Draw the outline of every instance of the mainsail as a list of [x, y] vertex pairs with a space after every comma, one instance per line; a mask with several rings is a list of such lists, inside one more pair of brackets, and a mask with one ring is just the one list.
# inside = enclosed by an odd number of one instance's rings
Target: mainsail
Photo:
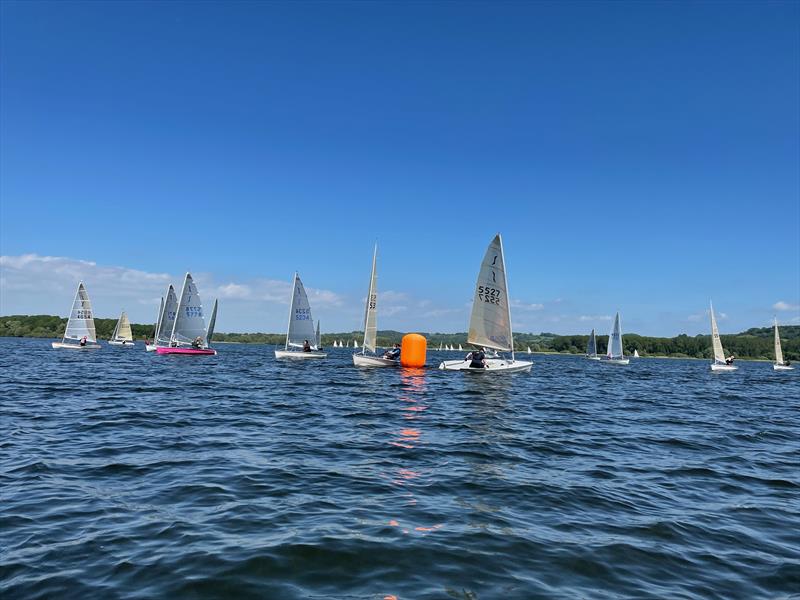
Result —
[[117, 341], [126, 341], [128, 342], [133, 341], [131, 326], [128, 318], [126, 312], [123, 311], [116, 325], [113, 335], [111, 339]]
[[712, 346], [714, 354], [714, 362], [720, 364], [726, 364], [725, 356], [721, 341], [713, 308], [713, 304], [710, 303], [711, 332], [712, 334]]
[[609, 341], [607, 355], [609, 359], [619, 359], [623, 358], [623, 350], [622, 337], [619, 312], [617, 312], [611, 332], [609, 336]]
[[74, 299], [69, 319], [68, 320], [63, 339], [80, 340], [85, 336], [88, 342], [96, 342], [96, 335], [91, 303], [83, 282], [80, 282]]
[[597, 347], [595, 330], [592, 329], [589, 337], [586, 354], [591, 357], [597, 356]]
[[774, 342], [775, 360], [775, 364], [780, 365], [784, 365], [784, 362], [781, 345], [777, 320], [775, 317], [774, 326]]
[[[377, 326], [377, 275], [376, 270], [377, 248], [377, 243], [374, 248], [370, 280], [365, 306], [363, 351], [376, 352]], [[353, 347], [357, 347], [355, 343]]]
[[170, 284], [168, 288], [165, 300], [160, 317], [159, 327], [155, 341], [157, 345], [168, 346], [172, 332], [178, 306], [178, 301], [175, 292], [174, 287]]
[[191, 344], [195, 339], [206, 340], [206, 329], [201, 300], [191, 274], [187, 273], [185, 277], [170, 340], [179, 345]]
[[303, 285], [297, 273], [295, 273], [289, 319], [286, 343], [286, 348], [293, 347], [302, 348], [306, 340], [316, 348], [316, 335], [310, 307], [307, 295]]
[[476, 286], [469, 328], [468, 343], [478, 346], [501, 351], [513, 351], [513, 340], [512, 336], [509, 301], [501, 235], [497, 234], [488, 247], [482, 262]]
[[215, 299], [208, 327], [205, 338], [206, 346], [209, 346], [213, 336], [214, 332], [218, 306], [218, 299]]

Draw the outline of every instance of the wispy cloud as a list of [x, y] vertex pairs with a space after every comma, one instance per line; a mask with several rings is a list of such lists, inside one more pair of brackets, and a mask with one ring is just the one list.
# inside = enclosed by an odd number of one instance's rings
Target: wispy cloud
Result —
[[782, 311], [800, 311], [800, 305], [795, 304], [791, 304], [784, 301], [779, 301], [772, 305], [773, 310]]
[[512, 309], [516, 310], [527, 311], [540, 311], [544, 309], [544, 304], [540, 303], [528, 303], [518, 300], [511, 300], [510, 304]]
[[609, 321], [613, 318], [609, 315], [580, 315], [578, 320], [582, 322], [593, 321]]

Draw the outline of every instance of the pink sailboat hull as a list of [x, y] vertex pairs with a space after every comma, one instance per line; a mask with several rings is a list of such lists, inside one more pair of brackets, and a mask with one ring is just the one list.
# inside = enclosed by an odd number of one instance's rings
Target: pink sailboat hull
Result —
[[216, 350], [209, 348], [205, 349], [174, 347], [158, 347], [156, 350], [157, 354], [169, 354], [192, 355], [216, 355]]

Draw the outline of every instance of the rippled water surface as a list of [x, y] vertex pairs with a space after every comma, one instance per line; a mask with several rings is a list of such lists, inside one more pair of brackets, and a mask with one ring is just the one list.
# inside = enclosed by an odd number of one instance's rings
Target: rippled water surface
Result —
[[[299, 364], [275, 362], [271, 346], [219, 345], [217, 357], [172, 357], [107, 346], [95, 352], [54, 351], [45, 340], [1, 339], [0, 344], [0, 594], [4, 598], [399, 598], [788, 598], [800, 595], [800, 371], [776, 374], [768, 363], [742, 362], [737, 373], [712, 374], [704, 361], [640, 359], [626, 368], [604, 366], [575, 357], [535, 355], [532, 373], [502, 376], [405, 369], [355, 370], [347, 350], [331, 350], [328, 360]], [[448, 353], [429, 353], [430, 366]]]

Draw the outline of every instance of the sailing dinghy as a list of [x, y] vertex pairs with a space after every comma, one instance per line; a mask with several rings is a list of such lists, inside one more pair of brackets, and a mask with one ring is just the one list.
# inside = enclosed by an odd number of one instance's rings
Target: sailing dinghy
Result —
[[152, 343], [145, 342], [145, 348], [146, 352], [151, 352], [156, 350], [157, 346], [157, 339], [161, 320], [164, 307], [164, 296], [161, 299], [153, 336]]
[[123, 311], [120, 316], [108, 344], [117, 346], [130, 347], [134, 346], [135, 343], [133, 339], [131, 327], [129, 320], [125, 311]]
[[736, 366], [727, 362], [725, 356], [721, 341], [713, 308], [713, 304], [710, 303], [710, 313], [712, 337], [712, 346], [714, 355], [714, 359], [711, 365], [711, 370], [714, 371], [724, 372], [738, 370]]
[[[489, 245], [483, 259], [477, 280], [470, 321], [467, 343], [476, 347], [496, 351], [485, 358], [485, 368], [471, 368], [471, 360], [467, 359], [440, 362], [439, 368], [445, 370], [481, 372], [516, 372], [529, 371], [533, 363], [515, 360], [508, 290], [502, 240], [498, 233]], [[500, 356], [497, 352], [511, 352], [510, 360]]]
[[[297, 272], [294, 277], [285, 347], [283, 350], [275, 349], [275, 359], [323, 359], [328, 355], [318, 349], [313, 320], [307, 294]], [[312, 351], [303, 351], [304, 345], [307, 341]]]
[[778, 329], [777, 319], [775, 317], [774, 324], [774, 340], [775, 362], [773, 365], [773, 369], [777, 371], [785, 371], [794, 370], [794, 368], [784, 361]]
[[619, 311], [617, 312], [615, 318], [609, 338], [608, 348], [606, 358], [601, 360], [602, 364], [623, 365], [629, 365], [629, 359], [624, 357], [622, 336]]
[[595, 329], [592, 329], [589, 338], [587, 346], [586, 359], [598, 361], [602, 359], [597, 355], [597, 343]]
[[[91, 303], [83, 282], [80, 282], [78, 286], [64, 334], [61, 342], [52, 342], [52, 348], [57, 349], [73, 349], [81, 350], [102, 348], [97, 342]], [[85, 338], [82, 346], [80, 343]]]
[[[364, 329], [364, 337], [361, 352], [353, 354], [353, 365], [361, 367], [387, 367], [399, 365], [399, 361], [376, 355], [377, 325], [377, 275], [376, 268], [377, 244], [374, 249], [370, 281], [365, 304]], [[353, 347], [357, 347], [355, 341]]]
[[527, 354], [531, 355], [530, 354], [532, 353], [531, 350], [530, 346], [527, 346]]
[[208, 331], [206, 327], [201, 300], [196, 286], [190, 273], [186, 273], [170, 334], [168, 346], [159, 344], [156, 350], [157, 354], [204, 355], [215, 355], [216, 351], [208, 346]]
[[634, 350], [633, 358], [640, 358], [640, 356], [637, 349]]

